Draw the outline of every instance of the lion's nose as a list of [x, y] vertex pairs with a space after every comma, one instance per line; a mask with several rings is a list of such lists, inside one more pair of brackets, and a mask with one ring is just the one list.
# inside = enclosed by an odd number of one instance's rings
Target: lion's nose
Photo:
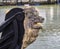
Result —
[[40, 23], [43, 23], [44, 19], [44, 18], [41, 17], [40, 19]]
[[42, 18], [42, 21], [44, 21], [44, 18]]
[[41, 23], [43, 23], [44, 19], [43, 17], [39, 16], [39, 18], [38, 18]]

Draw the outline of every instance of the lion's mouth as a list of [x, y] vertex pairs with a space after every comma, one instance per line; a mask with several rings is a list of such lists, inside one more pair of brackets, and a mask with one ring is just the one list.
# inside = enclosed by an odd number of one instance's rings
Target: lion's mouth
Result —
[[42, 29], [43, 27], [42, 23], [37, 23], [33, 25], [33, 29]]

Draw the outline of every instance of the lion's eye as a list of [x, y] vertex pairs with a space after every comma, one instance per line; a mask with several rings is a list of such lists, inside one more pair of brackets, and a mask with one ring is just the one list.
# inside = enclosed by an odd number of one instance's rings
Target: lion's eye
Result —
[[31, 19], [33, 17], [30, 16], [27, 18]]
[[34, 17], [31, 13], [28, 17], [30, 19], [32, 19]]

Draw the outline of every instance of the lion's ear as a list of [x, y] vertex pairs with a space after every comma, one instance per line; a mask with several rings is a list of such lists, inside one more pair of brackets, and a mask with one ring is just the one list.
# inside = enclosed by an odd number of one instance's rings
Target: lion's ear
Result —
[[24, 12], [26, 16], [29, 12], [30, 14], [30, 8], [24, 8]]

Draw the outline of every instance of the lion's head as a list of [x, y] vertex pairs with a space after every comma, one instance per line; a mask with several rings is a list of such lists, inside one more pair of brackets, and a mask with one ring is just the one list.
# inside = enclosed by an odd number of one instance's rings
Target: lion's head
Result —
[[28, 7], [30, 8], [25, 8], [24, 10], [25, 14], [25, 18], [24, 23], [25, 32], [23, 40], [22, 48], [20, 49], [24, 49], [30, 44], [36, 40], [36, 38], [38, 35], [39, 30], [42, 29], [42, 24], [44, 20], [45, 19], [40, 16], [39, 17], [39, 13], [37, 9], [33, 7]]

